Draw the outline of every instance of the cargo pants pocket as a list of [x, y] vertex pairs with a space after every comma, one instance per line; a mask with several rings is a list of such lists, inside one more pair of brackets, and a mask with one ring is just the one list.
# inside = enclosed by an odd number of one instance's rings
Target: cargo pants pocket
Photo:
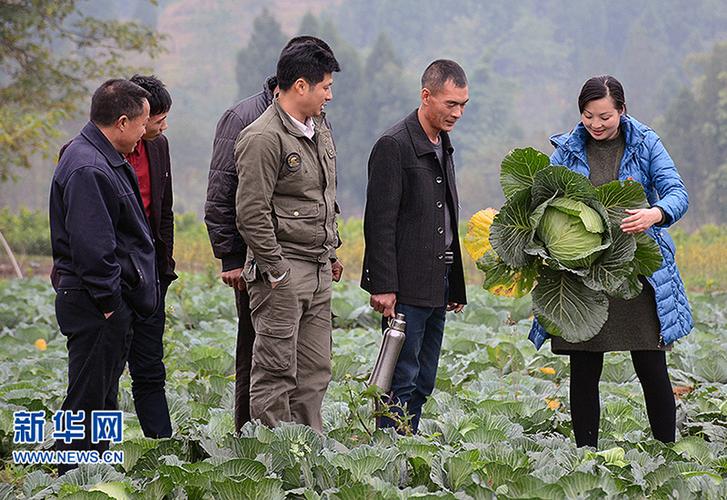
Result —
[[295, 350], [295, 345], [294, 333], [295, 325], [285, 324], [271, 324], [264, 320], [259, 321], [253, 348], [253, 359], [256, 364], [267, 371], [274, 372], [283, 372], [290, 368]]

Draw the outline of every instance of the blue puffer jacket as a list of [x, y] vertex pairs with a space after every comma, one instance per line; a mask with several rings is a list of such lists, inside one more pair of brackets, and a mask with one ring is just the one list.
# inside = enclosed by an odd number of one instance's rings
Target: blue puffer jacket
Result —
[[[661, 341], [665, 346], [690, 333], [693, 326], [692, 315], [683, 284], [675, 262], [675, 244], [666, 229], [686, 213], [688, 206], [688, 196], [682, 180], [671, 158], [656, 133], [630, 116], [621, 116], [621, 130], [625, 135], [625, 149], [619, 171], [619, 179], [624, 180], [631, 178], [643, 184], [650, 207], [657, 206], [664, 211], [665, 219], [660, 226], [652, 226], [647, 232], [659, 245], [663, 258], [662, 266], [648, 280], [655, 292], [657, 312], [661, 328]], [[590, 173], [585, 146], [588, 132], [580, 122], [571, 133], [551, 136], [551, 143], [557, 148], [551, 157], [551, 164], [564, 166], [587, 177]], [[535, 320], [529, 338], [539, 350], [549, 335]]]

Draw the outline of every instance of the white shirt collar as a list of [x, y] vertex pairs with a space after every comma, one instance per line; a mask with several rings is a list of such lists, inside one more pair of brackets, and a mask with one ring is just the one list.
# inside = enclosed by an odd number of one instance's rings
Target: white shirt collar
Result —
[[292, 121], [295, 125], [307, 138], [312, 139], [315, 133], [315, 126], [312, 117], [308, 117], [305, 123], [301, 122], [292, 116], [293, 115], [288, 114]]

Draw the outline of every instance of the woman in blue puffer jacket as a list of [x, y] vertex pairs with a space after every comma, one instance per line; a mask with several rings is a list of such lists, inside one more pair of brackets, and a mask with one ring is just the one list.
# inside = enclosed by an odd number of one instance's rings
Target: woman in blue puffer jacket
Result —
[[[693, 326], [691, 314], [684, 287], [675, 263], [675, 246], [666, 229], [682, 217], [688, 208], [688, 194], [673, 162], [656, 133], [627, 114], [623, 86], [612, 76], [597, 76], [586, 81], [577, 100], [582, 120], [570, 133], [553, 136], [550, 141], [557, 148], [551, 157], [551, 164], [565, 166], [588, 177], [595, 186], [617, 179], [633, 179], [643, 184], [650, 208], [626, 211], [620, 228], [627, 233], [645, 232], [658, 243], [663, 257], [662, 267], [649, 278], [641, 277], [643, 292], [632, 300], [609, 299], [609, 317], [599, 334], [583, 343], [569, 343], [558, 337], [552, 337], [551, 344], [553, 353], [570, 355], [570, 399], [572, 420], [577, 446], [597, 446], [600, 409], [598, 385], [602, 369], [604, 352], [630, 351], [634, 368], [643, 388], [649, 420], [654, 437], [663, 442], [673, 442], [675, 438], [675, 402], [667, 370], [665, 353], [674, 341], [688, 334]], [[529, 337], [539, 349], [548, 335], [536, 321]]]

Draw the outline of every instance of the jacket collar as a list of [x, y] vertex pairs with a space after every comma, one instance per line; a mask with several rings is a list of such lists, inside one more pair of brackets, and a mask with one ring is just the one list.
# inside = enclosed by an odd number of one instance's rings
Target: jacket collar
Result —
[[106, 159], [109, 164], [113, 167], [119, 167], [125, 164], [127, 162], [120, 153], [114, 149], [113, 145], [93, 122], [89, 121], [83, 128], [81, 131], [81, 135], [93, 145]]
[[646, 135], [647, 127], [628, 115], [621, 116], [621, 124], [622, 130], [625, 135], [626, 149], [634, 149], [640, 146], [644, 142]]
[[[419, 121], [416, 108], [412, 113], [405, 118], [405, 124], [410, 136], [416, 153], [418, 157], [428, 154], [435, 154], [434, 146], [428, 138]], [[441, 131], [440, 135], [442, 142], [443, 150], [447, 151], [450, 155], [454, 152], [449, 136], [447, 132]]]
[[[560, 147], [575, 154], [583, 159], [586, 155], [585, 150], [588, 134], [587, 130], [580, 121], [575, 128], [569, 133], [557, 134], [550, 137], [551, 144], [556, 148]], [[629, 115], [622, 115], [620, 121], [621, 133], [624, 133], [626, 151], [632, 150], [638, 147], [645, 139], [645, 134], [648, 128]]]
[[[288, 132], [293, 136], [307, 139], [307, 138], [293, 121], [286, 111], [280, 106], [277, 96], [273, 101], [273, 105], [281, 121]], [[318, 116], [313, 117], [313, 120], [316, 134], [326, 129], [325, 120], [325, 113], [323, 112]]]
[[263, 88], [263, 93], [268, 104], [272, 102], [275, 96], [274, 94], [274, 90], [277, 86], [277, 76], [273, 75], [267, 78], [264, 83]]

